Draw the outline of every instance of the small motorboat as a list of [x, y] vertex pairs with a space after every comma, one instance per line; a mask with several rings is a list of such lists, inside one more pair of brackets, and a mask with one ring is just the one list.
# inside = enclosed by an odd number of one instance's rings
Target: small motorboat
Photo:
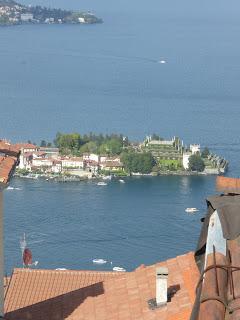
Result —
[[68, 269], [64, 268], [56, 268], [55, 270], [60, 271], [64, 271]]
[[125, 269], [121, 267], [113, 267], [113, 271], [122, 272], [126, 272], [126, 269]]
[[8, 185], [7, 190], [22, 190], [20, 188], [16, 187], [9, 186]]
[[95, 264], [106, 264], [107, 262], [107, 260], [101, 259], [94, 259], [91, 261]]
[[123, 179], [119, 179], [120, 184], [121, 183], [125, 183], [125, 182]]
[[158, 63], [163, 64], [167, 63], [166, 62], [165, 60], [159, 60]]
[[100, 186], [106, 186], [108, 184], [105, 182], [98, 182], [97, 185]]
[[186, 207], [185, 212], [189, 213], [193, 213], [199, 211], [197, 208], [187, 208]]
[[112, 176], [110, 175], [108, 176], [103, 176], [102, 179], [105, 180], [111, 180], [112, 178]]

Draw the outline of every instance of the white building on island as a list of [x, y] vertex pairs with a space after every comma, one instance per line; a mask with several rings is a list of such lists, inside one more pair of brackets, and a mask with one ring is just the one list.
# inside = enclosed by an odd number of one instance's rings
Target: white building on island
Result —
[[200, 145], [200, 144], [190, 144], [190, 150], [192, 154], [200, 153], [201, 150]]
[[182, 164], [184, 169], [187, 170], [189, 169], [189, 159], [192, 154], [193, 153], [188, 152], [184, 152], [183, 155], [182, 160]]

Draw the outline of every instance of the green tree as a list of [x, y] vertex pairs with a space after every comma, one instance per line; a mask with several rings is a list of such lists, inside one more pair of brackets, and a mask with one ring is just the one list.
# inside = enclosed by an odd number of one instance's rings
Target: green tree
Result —
[[97, 153], [98, 151], [98, 147], [96, 142], [92, 141], [85, 143], [82, 147], [81, 145], [80, 151], [79, 149], [80, 154], [87, 153]]
[[121, 154], [123, 148], [123, 144], [121, 140], [115, 137], [113, 138], [111, 138], [101, 145], [100, 145], [99, 149], [99, 153], [101, 154], [105, 154], [105, 153], [109, 155], [117, 155]]
[[206, 147], [205, 147], [202, 152], [201, 154], [203, 158], [207, 158], [210, 153], [209, 149]]
[[205, 165], [203, 160], [200, 155], [195, 154], [193, 155], [191, 155], [189, 159], [189, 170], [192, 171], [196, 171], [200, 172], [204, 171], [205, 167]]
[[121, 157], [121, 160], [126, 170], [131, 173], [133, 172], [137, 172], [145, 174], [152, 172], [152, 170], [155, 164], [155, 161], [151, 153], [135, 153], [129, 152], [131, 153], [124, 152]]
[[79, 149], [82, 144], [82, 142], [80, 134], [76, 133], [72, 133], [68, 134], [57, 133], [56, 137], [54, 141], [55, 145], [59, 148], [61, 153], [67, 154], [71, 153], [74, 154], [78, 154]]
[[41, 140], [40, 147], [46, 147], [47, 145], [46, 141], [45, 140]]
[[160, 141], [164, 139], [162, 138], [158, 135], [159, 134], [153, 133], [151, 137], [152, 137], [152, 140], [160, 140]]

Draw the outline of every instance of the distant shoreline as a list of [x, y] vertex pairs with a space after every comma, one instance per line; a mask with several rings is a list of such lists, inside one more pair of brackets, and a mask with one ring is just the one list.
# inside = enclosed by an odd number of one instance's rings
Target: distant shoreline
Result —
[[91, 12], [86, 12], [66, 10], [62, 9], [48, 8], [37, 5], [38, 6], [26, 6], [18, 3], [12, 0], [0, 0], [0, 26], [28, 25], [43, 24], [59, 24], [92, 24], [103, 23], [103, 20]]

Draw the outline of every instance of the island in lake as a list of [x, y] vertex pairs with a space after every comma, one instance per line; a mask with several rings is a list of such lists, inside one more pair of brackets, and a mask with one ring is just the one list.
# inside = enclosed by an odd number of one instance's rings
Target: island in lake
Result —
[[185, 145], [181, 139], [177, 137], [167, 140], [155, 134], [148, 136], [142, 141], [138, 142], [130, 141], [126, 136], [119, 134], [104, 135], [100, 134], [95, 134], [81, 135], [78, 133], [72, 133], [68, 134], [58, 133], [53, 143], [42, 140], [39, 146], [32, 142], [16, 144], [16, 146], [21, 152], [17, 175], [24, 178], [36, 178], [42, 176], [48, 179], [55, 179], [59, 181], [75, 181], [94, 178], [134, 176], [149, 175], [153, 176], [164, 175], [195, 175], [224, 174], [228, 167], [228, 161], [221, 157], [213, 153], [206, 147], [202, 149], [199, 144], [195, 144]]
[[16, 25], [23, 24], [36, 24], [40, 23], [51, 24], [90, 24], [101, 23], [104, 21], [93, 14], [94, 13], [88, 12], [72, 11], [60, 9], [48, 8], [40, 6], [28, 6], [20, 4], [12, 0], [0, 0], [0, 26]]

